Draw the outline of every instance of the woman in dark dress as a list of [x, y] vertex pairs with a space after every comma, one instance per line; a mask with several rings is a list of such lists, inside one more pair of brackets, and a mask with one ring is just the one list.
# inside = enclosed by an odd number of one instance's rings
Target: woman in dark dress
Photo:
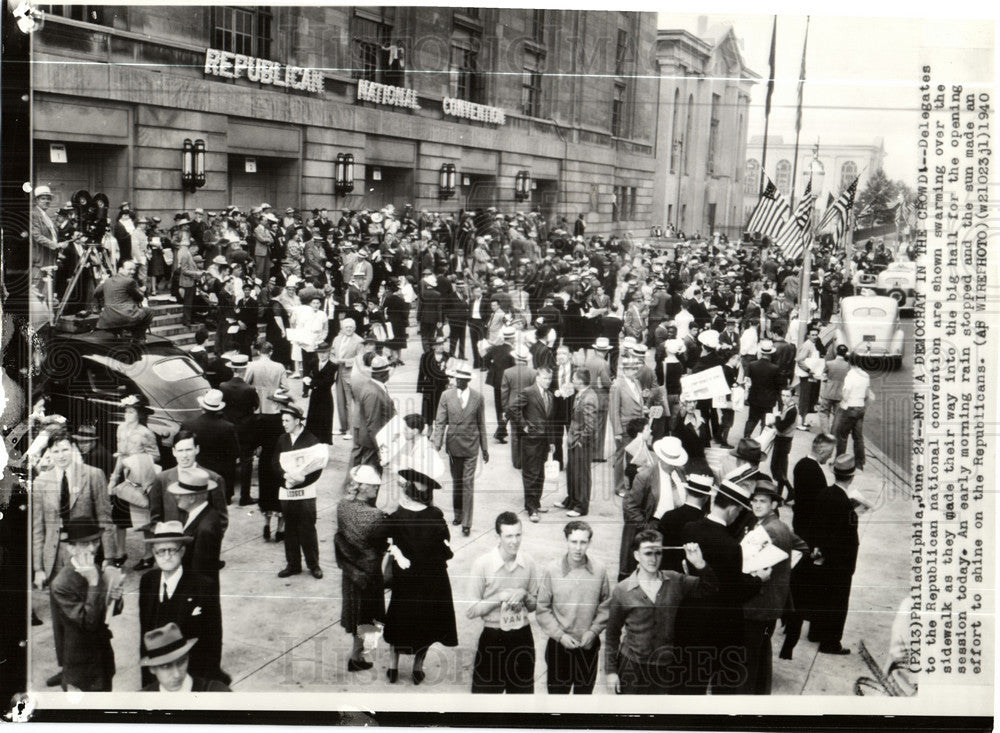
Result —
[[337, 531], [335, 535], [335, 558], [342, 572], [342, 595], [341, 624], [346, 631], [353, 635], [353, 646], [347, 667], [349, 672], [361, 671], [373, 668], [373, 663], [364, 658], [364, 627], [386, 621], [382, 561], [386, 548], [387, 516], [374, 506], [381, 480], [373, 467], [363, 464], [351, 470], [352, 485], [344, 499], [339, 502], [337, 510]]
[[289, 313], [277, 297], [282, 294], [283, 286], [275, 284], [270, 291], [270, 298], [266, 306], [265, 322], [266, 326], [265, 331], [267, 340], [271, 343], [274, 348], [272, 358], [290, 370], [292, 364], [291, 353], [291, 345], [286, 336], [286, 332], [289, 326]]
[[394, 362], [399, 365], [404, 364], [400, 358], [401, 353], [407, 346], [407, 329], [409, 321], [410, 306], [401, 295], [398, 281], [395, 277], [385, 281], [385, 294], [383, 304], [383, 309], [387, 321], [392, 327], [393, 337], [385, 343], [392, 353]]
[[316, 353], [318, 360], [316, 367], [310, 370], [303, 381], [309, 388], [309, 402], [306, 423], [306, 430], [314, 435], [320, 442], [328, 445], [332, 443], [334, 404], [332, 389], [339, 368], [330, 359], [330, 344], [325, 342], [317, 346]]
[[[281, 505], [278, 496], [283, 476], [272, 468], [272, 459], [278, 440], [284, 433], [280, 413], [257, 413], [252, 416], [253, 429], [246, 432], [253, 437], [254, 442], [251, 448], [261, 448], [258, 469], [259, 494], [258, 507], [264, 518], [263, 539], [268, 542], [271, 538], [271, 517], [277, 514], [277, 528], [274, 538], [277, 543], [284, 539], [284, 522]], [[289, 404], [292, 398], [286, 396], [282, 398], [272, 396], [268, 399], [281, 404]]]
[[392, 594], [386, 618], [384, 638], [392, 647], [392, 656], [387, 675], [390, 682], [397, 682], [399, 654], [415, 654], [412, 675], [414, 684], [419, 685], [424, 679], [423, 665], [429, 647], [436, 642], [451, 647], [457, 646], [457, 630], [447, 563], [453, 556], [449, 543], [449, 530], [442, 511], [432, 504], [432, 491], [441, 487], [438, 482], [420, 472], [408, 468], [398, 471], [403, 489], [399, 507], [387, 520], [387, 535], [391, 538], [390, 553], [393, 559]]

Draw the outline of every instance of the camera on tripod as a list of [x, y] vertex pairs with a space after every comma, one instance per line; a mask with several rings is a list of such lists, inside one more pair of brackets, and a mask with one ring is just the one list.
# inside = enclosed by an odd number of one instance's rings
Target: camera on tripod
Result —
[[101, 244], [108, 227], [108, 212], [110, 204], [107, 196], [103, 193], [98, 193], [92, 197], [86, 190], [79, 190], [71, 197], [71, 202], [77, 217], [78, 231], [86, 237], [85, 245]]

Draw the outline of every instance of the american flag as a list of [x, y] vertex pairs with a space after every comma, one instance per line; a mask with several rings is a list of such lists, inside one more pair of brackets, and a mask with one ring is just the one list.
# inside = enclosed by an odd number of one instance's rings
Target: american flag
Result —
[[847, 188], [826, 211], [818, 227], [818, 231], [824, 231], [831, 227], [835, 245], [839, 242], [847, 226], [848, 214], [853, 207], [859, 178], [855, 178]]
[[767, 184], [752, 214], [745, 230], [751, 233], [755, 232], [773, 239], [781, 230], [790, 212], [790, 208], [786, 199], [779, 193], [777, 188], [765, 173]]
[[812, 241], [811, 217], [813, 207], [817, 197], [811, 193], [811, 179], [804, 192], [803, 197], [797, 205], [793, 216], [784, 225], [775, 240], [776, 245], [784, 258], [793, 260], [800, 256], [804, 250]]

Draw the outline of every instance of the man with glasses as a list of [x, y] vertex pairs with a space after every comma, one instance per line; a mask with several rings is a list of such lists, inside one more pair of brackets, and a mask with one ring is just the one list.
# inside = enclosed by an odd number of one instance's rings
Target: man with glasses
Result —
[[[186, 572], [182, 562], [187, 547], [194, 539], [184, 533], [182, 522], [168, 521], [155, 524], [152, 536], [144, 541], [152, 544], [156, 568], [150, 570], [141, 577], [139, 589], [139, 611], [140, 637], [144, 638], [148, 633], [169, 623], [176, 623], [186, 638], [198, 638], [201, 642], [189, 653], [188, 668], [192, 676], [219, 681], [224, 679], [220, 666], [222, 643], [222, 622], [218, 592], [202, 574], [195, 572]], [[149, 666], [142, 666], [142, 688], [146, 687], [157, 680]], [[140, 654], [147, 657], [149, 650], [143, 642], [140, 647]]]

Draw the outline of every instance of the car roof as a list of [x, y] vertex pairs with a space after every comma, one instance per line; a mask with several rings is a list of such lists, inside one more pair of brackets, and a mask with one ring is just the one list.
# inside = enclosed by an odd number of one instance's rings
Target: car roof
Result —
[[186, 353], [167, 338], [155, 336], [148, 336], [144, 342], [137, 342], [119, 337], [106, 331], [96, 331], [85, 334], [61, 334], [52, 341], [63, 343], [73, 343], [89, 353], [106, 354], [112, 351], [120, 354], [125, 346], [130, 351], [134, 348], [141, 352], [154, 353]]
[[890, 297], [874, 295], [870, 296], [861, 295], [845, 297], [841, 301], [842, 308], [851, 309], [866, 307], [873, 307], [884, 308], [893, 311], [897, 309], [898, 305], [896, 300]]

